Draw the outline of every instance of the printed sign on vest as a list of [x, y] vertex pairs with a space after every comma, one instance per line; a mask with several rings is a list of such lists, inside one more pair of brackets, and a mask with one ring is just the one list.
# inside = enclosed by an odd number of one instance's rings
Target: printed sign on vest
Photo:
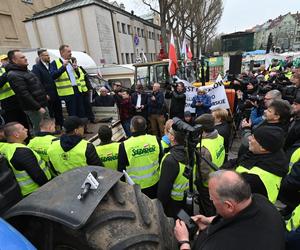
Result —
[[190, 111], [191, 113], [195, 113], [195, 108], [190, 107], [192, 103], [192, 99], [196, 94], [197, 96], [197, 91], [198, 89], [202, 89], [206, 90], [206, 93], [211, 97], [212, 107], [209, 109], [213, 110], [219, 108], [229, 109], [230, 108], [228, 100], [226, 94], [224, 86], [222, 82], [217, 82], [211, 85], [198, 87], [194, 87], [191, 83], [185, 80], [180, 80], [182, 79], [177, 78], [177, 82], [183, 82], [185, 86], [186, 90], [186, 100], [185, 111]]

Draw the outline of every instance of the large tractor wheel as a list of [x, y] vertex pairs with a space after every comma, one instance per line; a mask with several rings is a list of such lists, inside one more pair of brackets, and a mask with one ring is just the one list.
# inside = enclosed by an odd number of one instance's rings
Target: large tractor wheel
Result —
[[117, 182], [97, 207], [85, 225], [79, 230], [74, 230], [55, 222], [31, 216], [22, 218], [22, 224], [19, 219], [11, 222], [39, 249], [72, 250], [92, 250], [96, 249], [107, 250], [138, 249], [142, 250], [175, 249], [177, 248], [173, 233], [174, 221], [164, 215], [162, 207], [158, 200], [152, 200], [143, 194], [138, 186], [131, 186], [121, 182]]

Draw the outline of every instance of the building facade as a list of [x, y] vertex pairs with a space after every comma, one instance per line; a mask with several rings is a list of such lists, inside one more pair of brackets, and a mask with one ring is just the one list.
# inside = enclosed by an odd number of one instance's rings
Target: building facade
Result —
[[85, 51], [94, 59], [97, 64], [106, 64], [113, 63], [122, 64], [135, 63], [137, 58], [145, 58], [149, 61], [155, 60], [160, 48], [160, 27], [135, 15], [124, 10], [123, 6], [119, 7], [102, 0], [74, 0], [67, 1], [57, 6], [35, 14], [29, 19], [25, 20], [25, 25], [32, 49], [42, 47], [52, 49], [58, 49], [61, 44], [69, 44], [73, 50]]
[[300, 31], [300, 21], [299, 23], [300, 14], [295, 14], [287, 13], [286, 15], [280, 16], [274, 19], [271, 19], [261, 25], [258, 25], [251, 29], [251, 31], [255, 32], [254, 41], [254, 49], [266, 49], [269, 35], [272, 33], [273, 41], [273, 46], [278, 47], [283, 51], [289, 51], [293, 50], [295, 51], [300, 50]]
[[0, 35], [0, 54], [6, 53], [9, 49], [16, 49], [29, 48], [30, 44], [25, 27], [25, 25], [23, 22], [26, 18], [30, 18], [35, 13], [52, 7], [63, 2], [63, 0], [0, 0], [0, 28], [1, 26]]

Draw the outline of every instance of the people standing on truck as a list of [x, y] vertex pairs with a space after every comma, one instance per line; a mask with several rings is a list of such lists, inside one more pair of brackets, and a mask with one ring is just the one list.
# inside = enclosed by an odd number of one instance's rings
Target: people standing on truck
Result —
[[57, 92], [60, 99], [65, 102], [67, 111], [69, 116], [85, 117], [85, 111], [83, 105], [83, 101], [81, 85], [80, 80], [80, 75], [79, 71], [76, 71], [77, 67], [71, 60], [72, 54], [71, 49], [69, 45], [60, 45], [59, 49], [61, 57], [51, 62], [50, 67], [50, 73], [55, 82]]
[[52, 165], [58, 174], [60, 174], [75, 168], [80, 167], [84, 167], [88, 165], [102, 166], [102, 163], [95, 149], [94, 145], [83, 139], [84, 131], [84, 127], [88, 121], [84, 119], [74, 116], [69, 116], [64, 120], [63, 128], [65, 133], [60, 138], [60, 140], [54, 141], [49, 148], [47, 152], [50, 161]]
[[112, 130], [109, 126], [105, 125], [101, 125], [103, 126], [100, 126], [98, 132], [98, 136], [100, 140], [100, 143], [96, 148], [97, 153], [104, 167], [109, 168], [113, 170], [117, 170], [118, 166], [118, 160], [119, 142], [113, 142], [112, 139]]
[[120, 107], [120, 103], [123, 98], [122, 89], [122, 83], [117, 81], [118, 82], [114, 82], [112, 88], [113, 86], [113, 92], [111, 92], [115, 95], [113, 95], [115, 100], [116, 105], [117, 103], [118, 108]]
[[151, 198], [156, 198], [157, 190], [157, 186], [159, 178], [159, 164], [161, 159], [163, 155], [163, 151], [158, 138], [152, 135], [146, 134], [147, 126], [146, 120], [141, 116], [134, 116], [131, 120], [130, 128], [131, 130], [132, 136], [128, 139], [121, 143], [119, 148], [118, 171], [123, 172], [123, 170], [126, 170], [129, 176], [130, 176], [134, 183], [140, 185], [142, 192]]
[[28, 129], [29, 129], [29, 126], [26, 115], [22, 109], [19, 102], [17, 97], [11, 87], [9, 82], [8, 81], [7, 74], [5, 68], [5, 67], [8, 63], [8, 59], [7, 55], [2, 55], [1, 58], [0, 77], [0, 96], [1, 108], [3, 111], [2, 116], [6, 124], [7, 123], [17, 121], [22, 124], [22, 125]]
[[173, 117], [177, 117], [181, 119], [185, 118], [184, 117], [184, 112], [186, 101], [185, 88], [183, 83], [181, 82], [177, 82], [174, 87], [172, 85], [173, 90], [171, 91], [167, 91], [164, 98], [169, 99], [171, 98], [170, 110], [170, 114], [169, 118], [172, 119]]
[[47, 105], [48, 105], [47, 101], [46, 92], [43, 86], [38, 77], [27, 69], [28, 64], [27, 59], [21, 51], [17, 50], [12, 50], [8, 52], [8, 56], [9, 62], [6, 66], [7, 75], [9, 83], [16, 95], [23, 111], [24, 111], [29, 118], [32, 124], [33, 130], [33, 134], [38, 134], [40, 127], [40, 121], [44, 118], [49, 116]]
[[148, 97], [146, 93], [144, 91], [143, 85], [138, 83], [139, 84], [136, 84], [135, 92], [132, 94], [131, 99], [132, 101], [133, 115], [138, 115], [143, 116], [147, 121], [148, 111]]
[[27, 132], [29, 131], [21, 124], [16, 122], [12, 122], [6, 124], [4, 128], [4, 134], [6, 138], [7, 142], [4, 147], [0, 147], [0, 152], [8, 159], [9, 164], [13, 171], [21, 189], [22, 195], [24, 196], [28, 195], [46, 183], [51, 179], [51, 175], [48, 167], [46, 163], [41, 159], [40, 155], [33, 150], [23, 144], [28, 135]]
[[85, 115], [89, 120], [90, 122], [95, 124], [95, 123], [99, 122], [95, 119], [95, 116], [92, 110], [91, 99], [92, 86], [88, 77], [88, 75], [87, 73], [82, 66], [78, 66], [77, 64], [77, 60], [75, 57], [71, 57], [72, 65], [75, 70], [76, 73], [80, 75], [79, 80], [81, 87], [83, 101], [83, 105], [85, 113]]
[[162, 92], [161, 90], [160, 92], [160, 84], [158, 83], [154, 83], [153, 86], [153, 90], [151, 94], [148, 98], [148, 111], [149, 119], [151, 127], [152, 134], [161, 137], [164, 135], [164, 126], [165, 122], [164, 111], [164, 96]]
[[197, 117], [201, 115], [206, 113], [210, 113], [210, 108], [212, 105], [211, 101], [211, 97], [208, 95], [207, 95], [205, 90], [199, 88], [197, 92], [197, 95], [192, 98], [192, 100], [191, 107], [196, 109], [196, 115]]
[[45, 49], [39, 49], [37, 53], [39, 58], [37, 64], [33, 65], [32, 72], [38, 77], [40, 81], [43, 85], [46, 91], [48, 103], [49, 113], [51, 118], [55, 118], [55, 122], [57, 127], [57, 129], [61, 129], [63, 124], [63, 118], [61, 100], [60, 100], [56, 90], [55, 83], [50, 74], [50, 57], [48, 51]]
[[157, 197], [161, 202], [163, 206], [165, 212], [167, 216], [176, 218], [176, 216], [180, 209], [184, 209], [186, 204], [185, 196], [185, 192], [189, 189], [189, 179], [184, 176], [185, 169], [188, 162], [187, 152], [184, 147], [185, 138], [185, 134], [181, 132], [175, 130], [171, 127], [168, 132], [168, 136], [171, 143], [170, 151], [164, 155], [160, 165], [160, 180], [159, 178]]

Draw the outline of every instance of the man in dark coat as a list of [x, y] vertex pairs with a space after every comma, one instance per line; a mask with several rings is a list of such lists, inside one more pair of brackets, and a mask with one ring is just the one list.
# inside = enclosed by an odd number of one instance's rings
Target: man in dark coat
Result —
[[174, 90], [170, 92], [166, 92], [165, 99], [171, 98], [170, 111], [170, 117], [168, 118], [172, 119], [174, 117], [178, 117], [181, 119], [185, 118], [184, 117], [184, 112], [186, 101], [185, 88], [183, 83], [182, 82], [178, 82]]
[[46, 49], [41, 49], [39, 50], [38, 51], [39, 61], [34, 65], [33, 66], [32, 71], [39, 79], [43, 85], [46, 91], [48, 101], [48, 105], [50, 117], [55, 118], [55, 122], [57, 126], [62, 127], [63, 123], [62, 105], [57, 93], [55, 83], [50, 74], [49, 68], [50, 66], [50, 57]]
[[33, 128], [33, 133], [35, 134], [39, 132], [39, 124], [42, 118], [49, 115], [48, 113], [46, 92], [38, 77], [27, 69], [28, 64], [27, 59], [21, 51], [17, 50], [11, 50], [8, 53], [9, 64], [5, 67], [7, 72], [8, 80], [18, 99], [20, 103], [22, 109], [28, 116], [32, 124]]
[[180, 220], [176, 220], [175, 235], [180, 245], [180, 250], [186, 250], [190, 249], [199, 250], [238, 250], [242, 249], [247, 250], [259, 249], [260, 250], [270, 249], [275, 250], [281, 250], [285, 249], [285, 225], [280, 215], [275, 207], [264, 197], [258, 194], [251, 195], [251, 191], [250, 187], [244, 179], [239, 175], [232, 171], [219, 170], [210, 174], [209, 189], [210, 196], [216, 208], [217, 215], [210, 217], [199, 215], [192, 217], [199, 227], [200, 233], [195, 241], [195, 245], [191, 247], [189, 240], [189, 234], [184, 222]]

